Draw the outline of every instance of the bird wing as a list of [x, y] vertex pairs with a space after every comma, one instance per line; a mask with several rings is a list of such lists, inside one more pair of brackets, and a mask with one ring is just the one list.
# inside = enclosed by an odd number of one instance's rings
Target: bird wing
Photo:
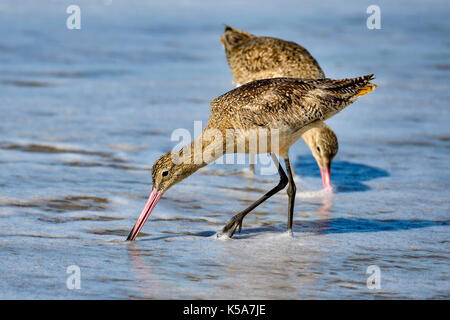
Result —
[[[214, 126], [228, 129], [252, 129], [260, 127], [285, 129], [289, 128], [294, 132], [306, 125], [318, 120], [325, 120], [351, 103], [359, 96], [373, 90], [369, 81], [374, 78], [372, 74], [364, 77], [343, 80], [321, 79], [314, 80], [310, 79], [278, 78], [268, 79], [254, 81], [237, 88], [211, 101], [211, 111], [210, 122], [214, 122]], [[365, 90], [368, 92], [359, 94]]]

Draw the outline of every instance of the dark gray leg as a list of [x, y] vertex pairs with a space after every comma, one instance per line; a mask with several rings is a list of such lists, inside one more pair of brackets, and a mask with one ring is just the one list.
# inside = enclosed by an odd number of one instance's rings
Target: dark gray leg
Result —
[[289, 158], [288, 157], [284, 159], [289, 181], [289, 186], [287, 190], [288, 198], [289, 196], [288, 215], [288, 225], [287, 223], [288, 232], [292, 230], [293, 219], [294, 205], [295, 205], [296, 187], [294, 181], [291, 167]]
[[241, 231], [243, 218], [250, 212], [259, 205], [266, 200], [281, 190], [285, 188], [289, 181], [283, 169], [276, 156], [272, 154], [272, 158], [275, 164], [278, 165], [278, 171], [280, 176], [280, 180], [277, 186], [275, 187], [247, 208], [234, 216], [233, 217], [222, 230], [222, 233], [228, 233], [228, 237], [232, 237], [238, 226], [239, 228], [239, 232]]

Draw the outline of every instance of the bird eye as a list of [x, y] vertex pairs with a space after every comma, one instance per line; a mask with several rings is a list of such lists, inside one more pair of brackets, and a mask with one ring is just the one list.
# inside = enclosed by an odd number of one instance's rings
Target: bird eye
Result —
[[162, 176], [167, 176], [168, 175], [168, 171], [167, 170], [162, 172]]
[[320, 153], [321, 150], [320, 147], [317, 147], [317, 151]]

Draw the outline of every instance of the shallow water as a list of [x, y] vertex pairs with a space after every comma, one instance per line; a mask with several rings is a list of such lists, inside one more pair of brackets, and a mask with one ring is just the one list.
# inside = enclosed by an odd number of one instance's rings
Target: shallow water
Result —
[[[295, 5], [282, 1], [264, 1], [252, 6], [241, 0], [210, 4], [193, 1], [171, 1], [163, 5], [140, 1], [77, 1], [82, 11], [82, 30], [65, 29], [66, 9], [72, 1], [50, 1], [46, 4], [5, 0], [0, 5], [0, 167], [0, 299], [194, 298], [354, 299], [449, 298], [449, 178], [450, 144], [448, 83], [450, 71], [448, 1], [381, 3], [382, 30], [368, 30], [365, 23], [368, 1], [321, 4], [314, 0]], [[321, 191], [320, 174], [307, 148], [300, 140], [290, 151], [298, 177], [293, 235], [286, 234], [287, 196], [283, 192], [262, 205], [244, 220], [243, 231], [230, 240], [217, 239], [215, 234], [236, 213], [277, 183], [276, 175], [249, 178], [244, 165], [210, 165], [166, 193], [134, 244], [124, 242], [145, 202], [151, 188], [150, 167], [154, 160], [177, 144], [169, 138], [175, 128], [193, 129], [193, 120], [208, 121], [209, 101], [232, 88], [231, 78], [219, 39], [223, 22], [255, 33], [291, 39], [305, 46], [315, 56], [329, 77], [336, 78], [376, 73], [378, 88], [327, 122], [339, 136], [340, 149], [331, 170], [335, 193]], [[81, 289], [69, 290], [66, 285], [68, 266], [80, 266]], [[369, 289], [366, 284], [368, 266], [377, 265], [381, 271], [381, 289]]]

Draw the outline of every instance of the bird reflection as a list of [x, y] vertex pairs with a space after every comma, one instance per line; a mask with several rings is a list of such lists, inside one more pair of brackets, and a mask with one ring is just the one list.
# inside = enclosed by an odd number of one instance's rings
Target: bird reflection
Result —
[[331, 192], [327, 192], [327, 193], [322, 195], [321, 200], [321, 206], [317, 209], [317, 213], [319, 213], [319, 219], [317, 222], [317, 233], [325, 233], [329, 228], [329, 215], [331, 211], [331, 209], [333, 205], [334, 196]]
[[137, 277], [136, 286], [140, 293], [138, 297], [149, 299], [150, 298], [155, 298], [160, 297], [160, 292], [159, 288], [157, 284], [159, 280], [155, 273], [154, 269], [144, 262], [143, 256], [147, 255], [151, 255], [151, 253], [145, 252], [135, 247], [135, 243], [127, 244], [127, 252], [129, 257], [131, 261], [131, 269]]

